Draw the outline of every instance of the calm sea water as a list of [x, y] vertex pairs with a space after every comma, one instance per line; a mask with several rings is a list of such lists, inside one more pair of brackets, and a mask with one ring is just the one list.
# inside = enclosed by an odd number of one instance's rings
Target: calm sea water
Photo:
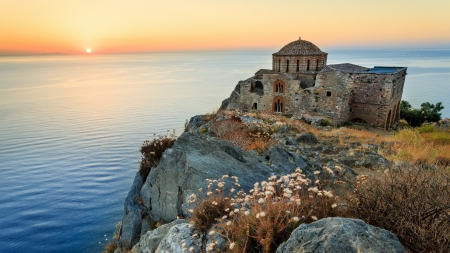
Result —
[[[259, 68], [271, 68], [271, 51], [242, 51], [238, 52], [207, 52], [112, 55], [82, 57], [76, 56], [0, 57], [0, 186], [0, 252], [100, 252], [112, 235], [116, 222], [120, 220], [123, 210], [123, 202], [130, 187], [140, 159], [139, 147], [145, 139], [151, 139], [154, 133], [161, 134], [173, 129], [181, 133], [185, 120], [194, 115], [210, 112], [219, 107], [222, 100], [228, 97], [237, 82], [252, 76]], [[450, 117], [449, 89], [450, 71], [450, 50], [356, 51], [326, 50], [329, 54], [328, 64], [349, 62], [370, 67], [376, 65], [409, 67], [403, 97], [417, 107], [422, 102], [445, 102], [443, 116]]]

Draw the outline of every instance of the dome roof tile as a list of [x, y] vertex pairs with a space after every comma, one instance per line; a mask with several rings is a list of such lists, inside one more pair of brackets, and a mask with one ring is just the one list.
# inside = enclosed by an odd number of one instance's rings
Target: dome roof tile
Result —
[[308, 41], [299, 39], [299, 40], [294, 41], [286, 45], [282, 48], [276, 53], [272, 55], [281, 56], [304, 55], [326, 55], [327, 53], [322, 52], [317, 46], [312, 43]]

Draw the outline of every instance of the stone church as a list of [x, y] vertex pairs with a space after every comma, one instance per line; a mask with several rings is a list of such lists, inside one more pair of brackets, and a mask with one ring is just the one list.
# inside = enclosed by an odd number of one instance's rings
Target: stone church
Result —
[[245, 111], [267, 111], [283, 114], [291, 114], [297, 118], [317, 118], [328, 119], [335, 125], [350, 121], [368, 124], [378, 128], [390, 129], [398, 123], [399, 117], [399, 109], [407, 67], [380, 67], [368, 68], [348, 63], [327, 65], [327, 53], [321, 51], [316, 45], [301, 38], [288, 44], [272, 55], [272, 69], [262, 69], [256, 72], [254, 76], [246, 80], [239, 82], [229, 98], [223, 102], [222, 108], [239, 109]]

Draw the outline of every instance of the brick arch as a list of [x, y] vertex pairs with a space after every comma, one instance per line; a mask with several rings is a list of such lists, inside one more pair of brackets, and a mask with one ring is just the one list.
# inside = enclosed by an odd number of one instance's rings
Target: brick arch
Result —
[[284, 97], [280, 96], [275, 96], [272, 103], [272, 112], [277, 113], [285, 113], [285, 109], [286, 105]]
[[286, 86], [284, 81], [280, 79], [277, 79], [273, 84], [273, 92], [276, 93], [280, 93], [279, 90], [280, 86], [281, 88], [281, 90], [283, 94], [286, 92]]

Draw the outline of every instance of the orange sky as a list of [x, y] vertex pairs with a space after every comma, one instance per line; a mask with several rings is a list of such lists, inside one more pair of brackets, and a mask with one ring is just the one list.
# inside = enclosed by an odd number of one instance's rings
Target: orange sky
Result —
[[0, 0], [0, 53], [29, 52], [48, 52], [85, 53], [86, 48], [91, 48], [94, 53], [105, 53], [174, 50], [199, 50], [265, 48], [278, 48], [301, 36], [321, 47], [359, 46], [366, 45], [374, 46], [405, 45], [450, 45], [450, 0], [378, 0], [374, 1], [352, 0], [315, 0], [310, 2], [297, 0], [230, 0], [224, 1], [202, 0], [175, 0], [165, 1], [143, 0], [122, 1], [115, 0]]

